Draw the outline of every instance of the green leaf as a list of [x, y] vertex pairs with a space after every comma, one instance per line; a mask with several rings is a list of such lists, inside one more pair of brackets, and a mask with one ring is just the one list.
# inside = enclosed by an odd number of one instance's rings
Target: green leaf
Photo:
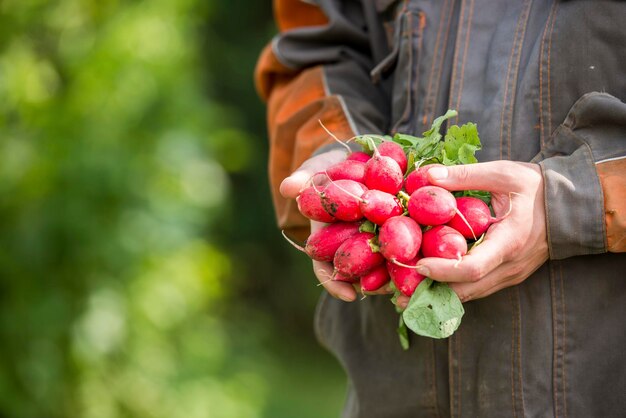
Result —
[[368, 220], [362, 223], [359, 228], [359, 232], [364, 232], [375, 233], [376, 231], [376, 225], [372, 222]]
[[368, 241], [368, 243], [370, 248], [373, 253], [377, 253], [380, 252], [380, 247], [378, 242], [378, 238], [376, 236], [372, 238]]
[[475, 156], [475, 152], [479, 149], [474, 146], [467, 144], [463, 144], [458, 151], [458, 159], [461, 164], [473, 164], [478, 162]]
[[[426, 138], [433, 136], [441, 135], [439, 133], [442, 124], [447, 120], [458, 115], [458, 112], [454, 110], [448, 110], [445, 114], [436, 118], [431, 125], [431, 129], [423, 133], [423, 136]], [[441, 137], [438, 137], [437, 142]]]
[[443, 163], [447, 165], [465, 164], [476, 163], [477, 161], [474, 155], [477, 150], [481, 149], [481, 145], [476, 124], [472, 123], [467, 123], [460, 127], [455, 124], [449, 128], [445, 136], [444, 145], [444, 159]]
[[408, 333], [408, 329], [405, 323], [402, 315], [400, 315], [399, 318], [399, 324], [397, 330], [401, 346], [405, 351], [409, 349], [410, 345], [409, 335]]
[[403, 318], [407, 327], [417, 334], [433, 338], [446, 338], [453, 334], [461, 323], [461, 319], [464, 313], [463, 306], [455, 292], [451, 290], [447, 284], [434, 281], [427, 278], [418, 286], [403, 313]]
[[419, 143], [422, 138], [415, 137], [410, 135], [397, 133], [393, 138], [393, 141], [403, 146], [411, 146], [411, 147], [415, 146]]
[[370, 154], [374, 152], [374, 148], [379, 146], [383, 142], [384, 138], [383, 136], [375, 135], [363, 135], [355, 138], [355, 142], [359, 144], [363, 147], [364, 152], [370, 153]]

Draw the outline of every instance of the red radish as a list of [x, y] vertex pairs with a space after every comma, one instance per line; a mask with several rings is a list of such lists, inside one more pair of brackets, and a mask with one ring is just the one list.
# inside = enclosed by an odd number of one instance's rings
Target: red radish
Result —
[[359, 232], [360, 224], [356, 223], [337, 222], [324, 227], [311, 234], [306, 241], [304, 249], [306, 253], [311, 259], [319, 261], [328, 262], [332, 261], [337, 250], [343, 242], [353, 235]]
[[407, 158], [402, 147], [395, 142], [391, 141], [383, 141], [378, 147], [378, 151], [382, 156], [386, 156], [390, 157], [396, 161], [401, 169], [402, 173], [405, 173], [407, 169]]
[[353, 284], [359, 282], [359, 281], [358, 277], [355, 277], [347, 276], [337, 271], [335, 271], [334, 275], [333, 275], [331, 280], [345, 282]]
[[313, 185], [302, 190], [296, 199], [297, 205], [300, 212], [307, 218], [315, 221], [327, 223], [335, 222], [338, 220], [328, 213], [323, 206], [319, 190]]
[[373, 252], [369, 241], [374, 238], [374, 234], [366, 232], [360, 232], [350, 237], [340, 246], [335, 254], [334, 261], [334, 267], [340, 273], [349, 277], [359, 277], [370, 271], [375, 267], [383, 263], [385, 258], [378, 252]]
[[332, 182], [325, 187], [321, 193], [321, 202], [322, 206], [327, 213], [340, 220], [349, 222], [361, 219], [363, 216], [359, 206], [362, 194], [368, 189], [365, 186], [352, 180], [338, 180]]
[[413, 171], [406, 177], [404, 187], [407, 193], [410, 195], [420, 188], [425, 186], [430, 185], [427, 175], [428, 171], [433, 167], [438, 165], [428, 165], [426, 166], [420, 167]]
[[407, 207], [411, 218], [412, 218], [421, 225], [435, 226], [444, 224], [448, 222], [455, 216], [456, 210], [456, 201], [453, 195], [449, 191], [437, 186], [424, 186], [415, 191], [410, 197]]
[[372, 292], [377, 290], [389, 282], [390, 278], [389, 274], [385, 265], [380, 265], [368, 273], [362, 276], [360, 280], [361, 288], [362, 292]]
[[371, 157], [370, 155], [364, 152], [360, 151], [357, 151], [350, 153], [347, 158], [347, 160], [351, 160], [363, 162], [367, 162]]
[[372, 189], [365, 192], [361, 197], [360, 207], [361, 211], [366, 218], [377, 225], [381, 225], [388, 219], [402, 214], [404, 210], [399, 200], [396, 196], [390, 194], [379, 190]]
[[476, 239], [484, 233], [492, 223], [496, 222], [500, 219], [491, 216], [490, 210], [486, 203], [480, 199], [472, 197], [458, 197], [456, 199], [458, 212], [464, 217], [467, 222], [457, 213], [453, 219], [446, 224], [457, 230], [467, 239]]
[[467, 244], [465, 238], [456, 230], [448, 226], [441, 225], [424, 232], [422, 242], [422, 252], [425, 257], [435, 257], [451, 259], [459, 259], [467, 253]]
[[380, 190], [395, 195], [401, 190], [404, 178], [403, 177], [403, 173], [397, 162], [390, 157], [380, 155], [375, 153], [375, 155], [366, 163], [365, 170], [365, 185], [370, 189]]
[[360, 183], [364, 183], [365, 173], [365, 163], [360, 161], [350, 160], [344, 160], [330, 167], [326, 171], [326, 173], [330, 179], [334, 181], [338, 180], [347, 179], [355, 181]]
[[[397, 289], [403, 294], [410, 297], [412, 295], [419, 284], [425, 277], [417, 272], [415, 268], [400, 266], [388, 260], [386, 265], [391, 278]], [[420, 259], [419, 255], [412, 260], [404, 264], [410, 266], [415, 266]]]
[[379, 245], [381, 253], [387, 260], [405, 262], [415, 258], [418, 253], [422, 239], [422, 233], [420, 227], [414, 220], [409, 217], [403, 216], [395, 216], [387, 220], [382, 226], [379, 232]]

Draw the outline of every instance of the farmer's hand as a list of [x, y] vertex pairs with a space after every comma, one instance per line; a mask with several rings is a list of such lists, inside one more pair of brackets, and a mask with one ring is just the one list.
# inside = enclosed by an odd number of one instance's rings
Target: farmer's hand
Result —
[[[543, 185], [543, 179], [539, 166], [535, 164], [507, 161], [495, 161], [485, 163], [448, 167], [433, 168], [428, 173], [431, 183], [452, 191], [461, 190], [483, 190], [492, 192], [492, 206], [497, 217], [503, 216], [511, 209], [510, 213], [501, 221], [490, 226], [482, 243], [472, 249], [461, 261], [438, 258], [424, 258], [418, 264], [420, 273], [438, 281], [447, 282], [463, 302], [487, 296], [504, 288], [518, 284], [526, 279], [548, 259], [548, 250]], [[398, 303], [401, 307], [406, 305], [409, 298], [402, 298]]]
[[[328, 152], [315, 156], [306, 161], [295, 171], [288, 177], [283, 180], [280, 186], [280, 192], [283, 197], [295, 199], [303, 188], [307, 186], [307, 182], [316, 174], [339, 162], [346, 159], [346, 150], [333, 150]], [[320, 282], [331, 295], [345, 301], [354, 301], [357, 297], [357, 287], [349, 283], [331, 280], [334, 269], [332, 263], [313, 261], [313, 269], [316, 276]], [[311, 221], [311, 233], [315, 232], [325, 225], [319, 222]], [[372, 293], [389, 293], [390, 291], [388, 287], [384, 285], [383, 289]]]

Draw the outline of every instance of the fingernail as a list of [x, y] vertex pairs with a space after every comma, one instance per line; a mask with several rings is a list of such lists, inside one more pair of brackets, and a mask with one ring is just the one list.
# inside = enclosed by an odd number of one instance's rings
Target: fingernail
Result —
[[447, 178], [448, 176], [448, 169], [445, 167], [434, 167], [428, 170], [428, 175], [434, 180], [442, 180]]
[[427, 276], [431, 275], [430, 274], [430, 272], [428, 268], [422, 265], [418, 265], [416, 268], [417, 272], [422, 275]]

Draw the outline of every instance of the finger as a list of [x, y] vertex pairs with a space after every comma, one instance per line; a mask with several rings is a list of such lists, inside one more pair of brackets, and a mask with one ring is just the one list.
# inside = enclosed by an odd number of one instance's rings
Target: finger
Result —
[[396, 299], [396, 306], [404, 310], [407, 307], [410, 300], [410, 299], [408, 296], [404, 295], [399, 295]]
[[313, 268], [316, 276], [322, 285], [332, 296], [348, 302], [354, 301], [357, 296], [356, 292], [350, 283], [333, 280], [332, 277], [333, 269], [332, 264], [317, 261], [313, 261]]
[[346, 156], [345, 150], [332, 150], [330, 151], [313, 157], [306, 161], [295, 171], [289, 176], [282, 181], [279, 189], [282, 196], [288, 198], [296, 198], [301, 190], [312, 177], [315, 174], [341, 161], [345, 160]]
[[452, 283], [449, 285], [457, 294], [461, 300], [463, 302], [486, 297], [496, 292], [508, 287], [519, 284], [536, 271], [543, 262], [536, 263], [534, 261], [505, 263], [477, 282], [463, 283]]
[[438, 281], [449, 282], [476, 282], [484, 277], [505, 261], [505, 257], [507, 246], [502, 243], [498, 236], [490, 235], [488, 234], [484, 241], [473, 249], [459, 260], [434, 257], [427, 257], [420, 260], [417, 264], [417, 272]]
[[521, 169], [527, 171], [529, 175], [541, 177], [540, 171], [533, 169], [529, 169], [529, 164], [509, 161], [494, 161], [490, 162], [464, 165], [434, 167], [428, 171], [428, 176], [431, 183], [449, 190], [481, 190], [506, 193], [518, 190], [516, 186], [523, 176], [520, 175]]
[[520, 261], [505, 263], [495, 269], [483, 278], [477, 282], [471, 283], [450, 283], [450, 287], [454, 290], [463, 302], [488, 296], [505, 288], [521, 283], [545, 263], [548, 258], [544, 251], [538, 249], [531, 257]]
[[482, 283], [483, 282], [473, 283], [452, 283], [449, 285], [463, 303], [486, 297], [503, 289], [516, 284], [508, 280], [495, 283], [491, 281]]
[[522, 280], [521, 276], [517, 275], [506, 275], [506, 267], [496, 270], [479, 281], [471, 283], [452, 283], [449, 285], [457, 294], [460, 300], [464, 302], [481, 298], [486, 297], [502, 289], [512, 286], [521, 282]]
[[362, 291], [362, 290], [359, 283], [355, 283], [354, 286], [356, 291], [365, 295], [387, 295], [393, 293], [393, 291], [390, 284], [389, 283], [384, 285], [380, 288], [374, 291]]

